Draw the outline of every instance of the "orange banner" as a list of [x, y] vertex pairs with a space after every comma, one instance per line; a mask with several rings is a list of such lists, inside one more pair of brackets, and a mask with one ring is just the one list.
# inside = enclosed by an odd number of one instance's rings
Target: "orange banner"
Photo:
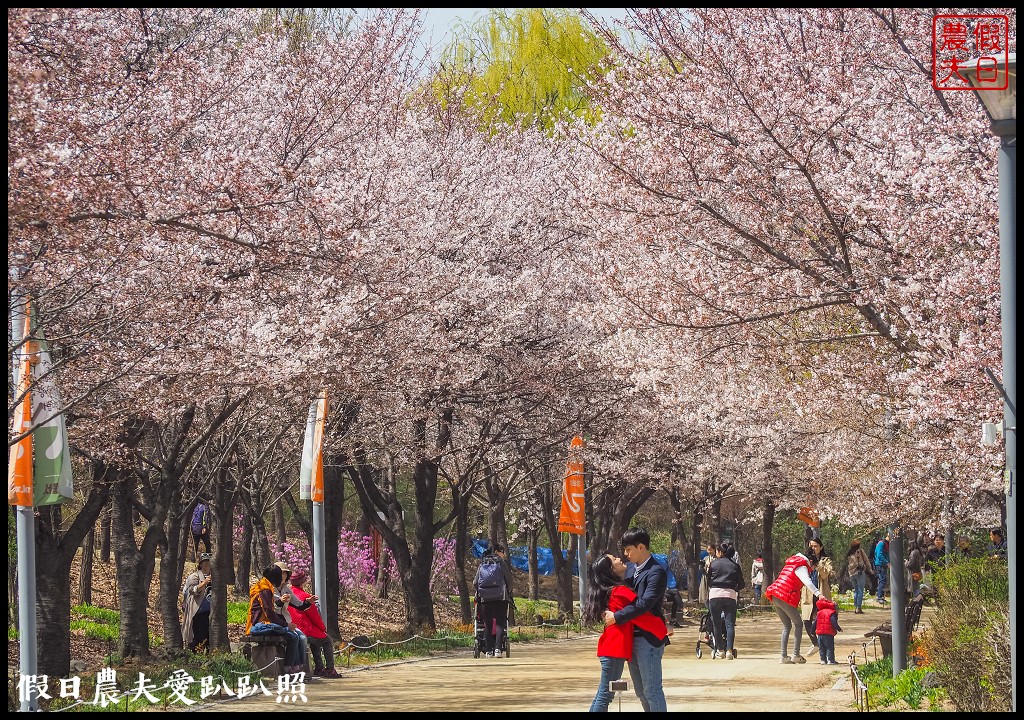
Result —
[[559, 532], [566, 532], [579, 535], [586, 534], [584, 501], [585, 495], [583, 457], [582, 459], [583, 439], [576, 435], [571, 441], [569, 459], [563, 489], [561, 508], [558, 527]]
[[805, 506], [800, 509], [796, 518], [813, 528], [820, 527], [820, 520], [818, 514], [813, 508]]
[[[8, 497], [9, 505], [29, 507], [33, 505], [33, 437], [30, 433], [11, 447], [9, 463]], [[20, 434], [32, 426], [31, 399], [29, 389], [32, 374], [31, 363], [31, 341], [27, 340], [30, 334], [30, 315], [26, 306], [23, 335], [26, 339], [25, 344], [21, 351], [17, 389], [22, 398], [15, 410], [12, 429], [15, 434]]]
[[327, 411], [327, 392], [325, 389], [317, 403], [316, 418], [313, 437], [313, 461], [311, 479], [311, 501], [323, 503], [324, 497], [323, 468], [323, 449], [325, 426]]

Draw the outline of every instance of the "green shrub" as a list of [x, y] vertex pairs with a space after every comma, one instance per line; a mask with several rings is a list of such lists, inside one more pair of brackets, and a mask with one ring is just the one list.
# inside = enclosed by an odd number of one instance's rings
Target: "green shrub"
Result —
[[88, 604], [83, 604], [72, 607], [72, 614], [101, 623], [117, 625], [119, 622], [119, 611], [98, 607]]
[[921, 709], [923, 701], [927, 699], [929, 709], [940, 709], [945, 693], [942, 687], [928, 688], [924, 687], [923, 680], [930, 668], [910, 668], [893, 677], [892, 657], [888, 656], [881, 659], [858, 666], [858, 674], [867, 687], [869, 706], [876, 708], [887, 708], [892, 710]]
[[118, 625], [112, 625], [94, 622], [90, 620], [77, 619], [71, 621], [70, 626], [71, 630], [82, 630], [87, 638], [99, 640], [104, 640], [112, 642], [116, 642], [119, 637], [119, 629]]
[[230, 624], [238, 624], [245, 625], [249, 609], [249, 603], [242, 601], [227, 601], [227, 622]]
[[953, 562], [947, 568], [934, 572], [933, 583], [938, 594], [936, 611], [931, 620], [924, 641], [926, 653], [956, 709], [962, 712], [1007, 712], [1011, 710], [1010, 644], [1008, 604], [1008, 575], [1006, 561], [978, 558]]

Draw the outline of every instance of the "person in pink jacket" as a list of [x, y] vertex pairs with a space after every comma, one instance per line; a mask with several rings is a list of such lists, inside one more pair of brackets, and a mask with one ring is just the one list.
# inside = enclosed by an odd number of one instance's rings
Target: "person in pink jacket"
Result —
[[[293, 605], [289, 605], [288, 609], [293, 622], [307, 637], [314, 664], [312, 675], [327, 678], [336, 678], [340, 677], [335, 668], [333, 641], [327, 633], [324, 621], [315, 602], [309, 600], [309, 607], [303, 610]], [[300, 569], [291, 574], [290, 581], [294, 597], [304, 605], [311, 596], [301, 587], [307, 578], [306, 572]]]
[[[783, 568], [776, 579], [766, 590], [766, 596], [772, 603], [783, 624], [781, 640], [781, 663], [786, 664], [802, 664], [807, 662], [800, 652], [803, 625], [800, 610], [802, 588], [806, 586], [813, 594], [816, 600], [823, 595], [810, 578], [809, 569], [812, 559], [801, 553], [797, 553], [787, 559]], [[794, 654], [791, 658], [787, 653], [789, 637], [792, 632], [794, 639]]]

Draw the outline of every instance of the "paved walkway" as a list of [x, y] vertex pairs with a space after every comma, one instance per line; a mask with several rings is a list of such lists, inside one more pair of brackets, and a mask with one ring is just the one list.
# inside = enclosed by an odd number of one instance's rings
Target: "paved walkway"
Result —
[[[460, 650], [446, 655], [349, 670], [342, 679], [319, 679], [306, 687], [307, 702], [288, 706], [290, 710], [364, 712], [450, 711], [523, 711], [546, 712], [587, 711], [599, 680], [595, 635], [567, 639], [513, 644], [511, 658], [473, 658], [471, 650]], [[840, 620], [845, 632], [837, 637], [837, 666], [821, 666], [805, 635], [802, 649], [809, 661], [803, 665], [779, 664], [781, 623], [772, 611], [741, 617], [737, 629], [737, 661], [713, 659], [705, 645], [702, 659], [696, 658], [697, 624], [677, 629], [663, 661], [664, 683], [669, 711], [848, 711], [853, 710], [847, 656], [855, 651], [862, 655], [865, 640], [870, 658], [873, 645], [863, 634], [890, 618], [890, 610], [871, 607], [862, 616], [843, 611]], [[277, 706], [275, 697], [264, 696], [218, 703], [215, 711], [257, 711]], [[621, 711], [639, 711], [641, 706], [631, 690], [621, 696]]]

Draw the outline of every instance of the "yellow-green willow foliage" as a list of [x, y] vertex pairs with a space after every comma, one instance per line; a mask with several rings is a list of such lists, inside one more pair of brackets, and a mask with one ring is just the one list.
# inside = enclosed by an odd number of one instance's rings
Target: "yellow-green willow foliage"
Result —
[[508, 123], [530, 125], [537, 122], [548, 129], [563, 112], [592, 121], [595, 113], [586, 94], [585, 81], [599, 71], [608, 51], [606, 44], [592, 31], [586, 20], [573, 11], [564, 9], [524, 8], [510, 13], [497, 9], [466, 29], [467, 37], [457, 38], [445, 51], [435, 88], [466, 86], [465, 103], [477, 105], [486, 126]]

